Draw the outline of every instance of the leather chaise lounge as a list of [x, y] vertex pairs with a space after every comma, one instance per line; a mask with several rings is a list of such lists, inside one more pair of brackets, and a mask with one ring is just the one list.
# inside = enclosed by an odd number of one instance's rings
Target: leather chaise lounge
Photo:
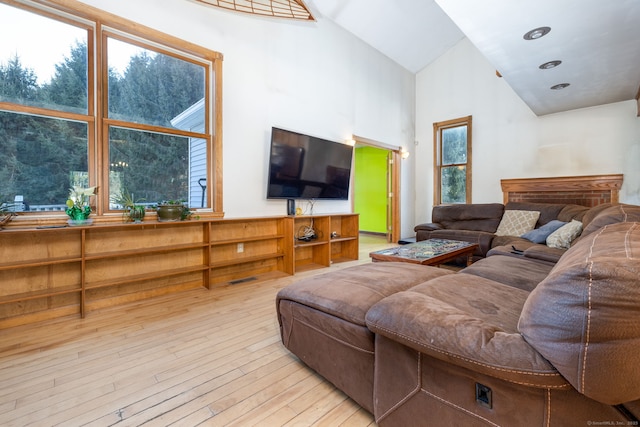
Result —
[[496, 252], [459, 271], [402, 263], [368, 263], [304, 279], [281, 290], [275, 300], [284, 346], [372, 414], [380, 426], [445, 425], [559, 426], [599, 424], [636, 425], [640, 412], [640, 206], [616, 205], [600, 208], [586, 219], [582, 235], [554, 262]]

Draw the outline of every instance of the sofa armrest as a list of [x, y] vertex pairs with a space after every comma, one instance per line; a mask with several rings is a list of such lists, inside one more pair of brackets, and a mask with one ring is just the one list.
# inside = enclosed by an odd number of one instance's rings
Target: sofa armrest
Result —
[[[427, 355], [468, 369], [515, 383], [545, 388], [564, 389], [570, 387], [568, 383], [547, 360], [525, 341], [517, 331], [508, 331], [493, 322], [478, 317], [423, 291], [430, 283], [425, 283], [409, 290], [389, 296], [373, 306], [366, 314], [367, 327], [374, 332]], [[493, 299], [493, 303], [485, 301], [483, 310], [490, 310], [508, 293], [527, 292], [510, 288], [499, 293], [499, 298]], [[465, 278], [476, 283], [484, 279], [469, 275]], [[455, 286], [450, 279], [446, 286]], [[491, 296], [481, 292], [486, 298]]]
[[417, 225], [414, 227], [414, 231], [418, 232], [419, 231], [429, 231], [440, 230], [444, 228], [441, 224], [435, 223], [424, 223], [422, 224]]

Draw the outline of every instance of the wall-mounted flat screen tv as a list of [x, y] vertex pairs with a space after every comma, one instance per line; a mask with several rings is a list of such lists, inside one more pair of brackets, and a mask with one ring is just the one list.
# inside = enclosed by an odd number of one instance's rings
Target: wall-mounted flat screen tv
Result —
[[273, 126], [271, 136], [267, 198], [302, 199], [322, 199], [347, 200], [349, 195], [349, 189], [353, 152], [353, 147], [348, 145], [322, 139], [274, 127]]

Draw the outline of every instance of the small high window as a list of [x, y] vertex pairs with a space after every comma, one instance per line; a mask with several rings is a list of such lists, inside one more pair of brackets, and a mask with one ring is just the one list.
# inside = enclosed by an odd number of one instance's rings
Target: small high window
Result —
[[471, 140], [472, 116], [442, 122], [434, 123], [434, 205], [442, 204], [471, 203]]

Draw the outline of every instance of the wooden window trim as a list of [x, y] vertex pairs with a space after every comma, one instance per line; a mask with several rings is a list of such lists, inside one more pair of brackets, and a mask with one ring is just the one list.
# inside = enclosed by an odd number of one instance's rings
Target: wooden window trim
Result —
[[472, 115], [433, 123], [434, 151], [434, 183], [433, 190], [434, 198], [433, 202], [434, 206], [442, 204], [441, 191], [441, 172], [442, 168], [441, 161], [441, 132], [446, 129], [466, 125], [467, 127], [467, 150], [466, 175], [466, 198], [465, 202], [468, 204], [472, 203]]

